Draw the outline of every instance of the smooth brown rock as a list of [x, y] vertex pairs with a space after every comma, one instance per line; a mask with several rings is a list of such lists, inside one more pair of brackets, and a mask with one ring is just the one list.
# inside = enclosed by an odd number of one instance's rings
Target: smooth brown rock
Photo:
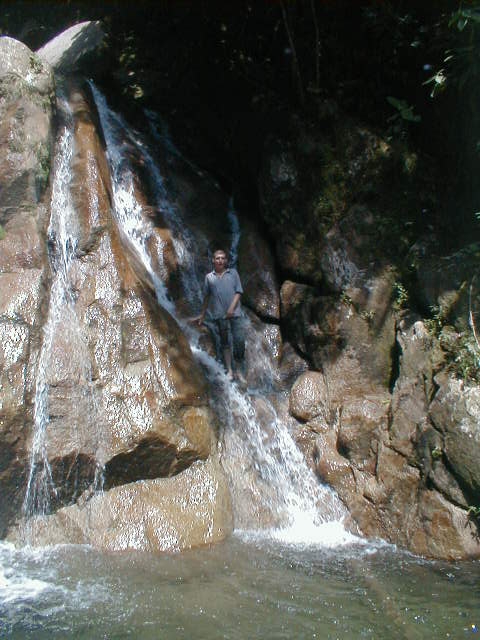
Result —
[[[77, 293], [74, 307], [65, 310], [52, 338], [47, 375], [50, 417], [45, 447], [58, 485], [68, 485], [70, 478], [62, 478], [62, 470], [69, 468], [63, 461], [74, 457], [80, 468], [82, 464], [90, 468], [78, 470], [87, 483], [92, 477], [92, 467], [104, 466], [106, 487], [147, 478], [175, 475], [197, 460], [207, 458], [214, 442], [211, 414], [206, 404], [206, 389], [198, 366], [193, 359], [188, 343], [174, 319], [152, 299], [152, 295], [141, 286], [144, 273], [136, 274], [135, 263], [128, 260], [129, 247], [120, 238], [110, 210], [111, 199], [107, 165], [95, 126], [95, 115], [80, 87], [71, 84], [70, 91], [75, 122], [75, 156], [73, 160], [72, 191], [81, 226], [82, 248], [69, 271]], [[64, 494], [67, 503], [74, 496], [65, 489]]]
[[[44, 284], [45, 229], [29, 218], [24, 206], [16, 219], [10, 211], [5, 229], [12, 234], [12, 243], [2, 255], [0, 277], [0, 332], [5, 333], [0, 359], [9, 383], [3, 382], [0, 414], [7, 472], [0, 473], [0, 481], [16, 498], [4, 527], [9, 525], [24, 491], [24, 477], [28, 470], [24, 441], [27, 435], [31, 447], [34, 437], [32, 425], [22, 417], [29, 407], [26, 396], [39, 384], [45, 385], [47, 419], [43, 446], [56, 492], [52, 492], [49, 508], [55, 514], [26, 523], [35, 542], [84, 542], [110, 549], [129, 548], [175, 550], [223, 539], [232, 529], [229, 492], [218, 463], [210, 458], [216, 444], [214, 417], [208, 405], [205, 380], [175, 319], [156, 301], [151, 276], [116, 225], [112, 209], [112, 190], [109, 167], [98, 131], [98, 117], [82, 84], [72, 80], [64, 86], [73, 112], [75, 145], [69, 185], [79, 232], [77, 250], [69, 267], [67, 289], [58, 299], [51, 293], [50, 308], [43, 302]], [[168, 281], [179, 265], [172, 259], [173, 238], [161, 220], [161, 211], [153, 211], [137, 177], [133, 188], [150, 236], [148, 247], [161, 262], [155, 264]], [[28, 358], [39, 354], [29, 350], [29, 330], [36, 323], [43, 324], [44, 350], [37, 369], [27, 370]], [[100, 474], [105, 492], [98, 492]], [[36, 473], [41, 474], [44, 464], [37, 465]], [[57, 248], [53, 237], [51, 251]]]
[[329, 411], [329, 401], [328, 388], [323, 375], [316, 372], [305, 372], [299, 376], [292, 388], [290, 395], [289, 405], [290, 413], [296, 418], [300, 420], [307, 421], [320, 415], [326, 415]]
[[182, 473], [172, 478], [141, 481], [125, 485], [87, 497], [85, 502], [61, 509], [55, 515], [33, 519], [26, 524], [27, 529], [11, 531], [10, 539], [17, 540], [27, 533], [36, 545], [51, 545], [64, 543], [89, 544], [98, 549], [113, 551], [133, 550], [174, 552], [223, 540], [232, 530], [230, 495], [217, 460], [210, 459], [206, 462], [197, 462]]

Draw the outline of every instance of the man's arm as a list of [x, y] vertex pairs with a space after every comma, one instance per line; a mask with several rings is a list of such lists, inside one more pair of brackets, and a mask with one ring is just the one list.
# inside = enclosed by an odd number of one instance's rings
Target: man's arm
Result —
[[229, 307], [226, 313], [226, 317], [227, 319], [232, 317], [241, 297], [241, 293], [235, 293], [235, 294]]

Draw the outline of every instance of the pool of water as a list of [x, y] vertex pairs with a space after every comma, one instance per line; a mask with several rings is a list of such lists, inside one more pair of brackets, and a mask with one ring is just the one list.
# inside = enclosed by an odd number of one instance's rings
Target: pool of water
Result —
[[472, 636], [480, 625], [480, 562], [453, 563], [431, 562], [416, 558], [385, 545], [355, 544], [333, 549], [238, 536], [212, 547], [175, 555], [129, 554], [104, 554], [85, 547], [67, 546], [48, 549], [17, 550], [6, 544], [0, 545], [0, 637], [16, 639], [36, 638], [123, 639], [245, 639], [320, 638], [324, 640], [342, 638], [458, 638]]

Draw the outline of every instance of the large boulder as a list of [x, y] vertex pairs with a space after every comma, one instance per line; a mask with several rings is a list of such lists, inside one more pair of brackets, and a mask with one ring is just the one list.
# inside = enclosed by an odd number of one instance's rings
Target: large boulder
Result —
[[27, 524], [27, 530], [17, 529], [11, 532], [10, 539], [18, 541], [27, 531], [30, 541], [42, 546], [66, 543], [87, 544], [99, 549], [111, 551], [124, 551], [129, 550], [174, 552], [223, 540], [231, 531], [233, 526], [229, 490], [219, 463], [211, 458], [206, 462], [197, 462], [177, 476], [166, 479], [145, 480], [116, 487], [108, 491], [82, 497], [77, 504], [61, 509], [53, 516], [32, 518]]
[[453, 474], [464, 492], [469, 505], [477, 507], [480, 495], [480, 470], [478, 464], [480, 453], [480, 389], [476, 386], [469, 385], [460, 380], [449, 378], [445, 376], [437, 376], [435, 380], [440, 386], [430, 407], [430, 416], [432, 421], [443, 436], [443, 445], [439, 455], [444, 456], [446, 464]]
[[388, 270], [357, 286], [347, 287], [341, 297], [320, 295], [314, 287], [289, 281], [283, 282], [280, 293], [282, 317], [285, 335], [312, 364], [315, 368], [323, 371], [329, 378], [356, 385], [360, 371], [363, 385], [378, 384], [388, 387], [392, 373], [395, 338], [395, 317], [389, 306], [393, 285], [393, 274]]
[[[197, 460], [208, 458], [213, 441], [212, 418], [206, 405], [206, 391], [199, 367], [195, 364], [188, 343], [171, 315], [155, 302], [145, 273], [136, 271], [137, 260], [129, 261], [130, 249], [119, 235], [110, 210], [109, 180], [105, 157], [86, 98], [74, 84], [70, 89], [70, 100], [75, 126], [75, 154], [72, 160], [71, 189], [80, 231], [79, 249], [69, 271], [70, 285], [76, 294], [73, 306], [65, 307], [50, 336], [46, 380], [50, 415], [45, 446], [55, 484], [62, 488], [60, 499], [64, 504], [74, 500], [85, 487], [78, 479], [90, 484], [99, 464], [104, 470], [104, 486], [109, 487], [141, 479], [174, 475]], [[75, 474], [70, 473], [73, 459], [77, 467]]]
[[104, 42], [105, 34], [99, 21], [85, 21], [72, 26], [61, 33], [45, 44], [37, 50], [38, 56], [49, 64], [54, 70], [63, 74], [75, 72], [80, 70], [87, 59], [92, 63], [92, 56], [95, 55], [97, 64], [99, 60], [99, 52]]

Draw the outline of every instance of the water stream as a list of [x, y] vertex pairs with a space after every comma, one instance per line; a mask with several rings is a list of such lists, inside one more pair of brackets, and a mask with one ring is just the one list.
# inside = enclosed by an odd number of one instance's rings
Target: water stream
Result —
[[[23, 507], [24, 515], [28, 518], [34, 515], [44, 515], [50, 512], [51, 500], [57, 495], [58, 489], [55, 485], [47, 454], [48, 444], [48, 429], [51, 411], [49, 404], [50, 387], [58, 381], [51, 377], [57, 375], [60, 379], [66, 370], [76, 378], [72, 381], [78, 388], [78, 411], [90, 416], [90, 425], [96, 424], [96, 405], [93, 387], [91, 364], [85, 332], [81, 319], [77, 316], [70, 272], [75, 258], [80, 236], [79, 222], [73, 205], [70, 188], [72, 174], [71, 167], [74, 147], [73, 138], [73, 117], [67, 101], [60, 95], [58, 99], [57, 113], [61, 123], [57, 139], [53, 174], [51, 204], [51, 217], [48, 229], [49, 260], [52, 274], [48, 315], [43, 331], [43, 339], [37, 368], [34, 403], [34, 423], [29, 472]], [[55, 344], [63, 341], [71, 345], [68, 356], [69, 362], [63, 362], [64, 350]], [[79, 428], [75, 416], [71, 416], [71, 428], [73, 432]], [[96, 484], [100, 483], [101, 471], [97, 468]]]

